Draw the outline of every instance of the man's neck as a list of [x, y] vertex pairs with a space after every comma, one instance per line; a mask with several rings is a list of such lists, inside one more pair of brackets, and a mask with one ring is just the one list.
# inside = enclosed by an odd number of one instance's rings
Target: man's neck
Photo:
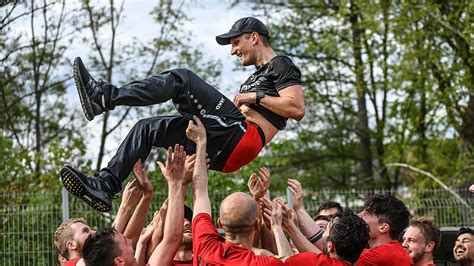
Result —
[[431, 253], [425, 253], [423, 257], [415, 263], [414, 262], [414, 266], [420, 266], [430, 264], [434, 264], [433, 261], [433, 257]]
[[396, 242], [396, 240], [391, 239], [389, 235], [387, 234], [382, 234], [384, 235], [379, 235], [378, 237], [373, 239], [369, 239], [369, 244], [370, 248], [374, 248], [380, 246], [389, 244], [393, 242]]
[[70, 253], [69, 260], [77, 258], [81, 258], [82, 256], [82, 254], [76, 251], [72, 250], [70, 250]]
[[263, 47], [265, 48], [261, 48], [261, 50], [258, 54], [257, 61], [256, 59], [255, 67], [258, 69], [262, 66], [264, 65], [274, 57], [277, 55], [271, 47]]
[[193, 256], [192, 249], [192, 245], [181, 245], [175, 255], [174, 260], [179, 261], [187, 261], [192, 260]]
[[235, 245], [243, 248], [252, 249], [253, 243], [253, 236], [251, 235], [240, 235], [230, 234], [226, 233], [225, 236], [226, 242], [231, 243]]
[[350, 261], [345, 260], [340, 257], [335, 253], [331, 253], [328, 255], [332, 258], [334, 258], [344, 262], [348, 264], [346, 265], [351, 265], [354, 263], [348, 262]]

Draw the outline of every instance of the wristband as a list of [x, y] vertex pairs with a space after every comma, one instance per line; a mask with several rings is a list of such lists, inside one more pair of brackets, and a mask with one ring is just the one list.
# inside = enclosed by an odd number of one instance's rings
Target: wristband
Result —
[[312, 236], [307, 239], [313, 244], [315, 243], [322, 238], [324, 231], [322, 228], [321, 230], [320, 230]]

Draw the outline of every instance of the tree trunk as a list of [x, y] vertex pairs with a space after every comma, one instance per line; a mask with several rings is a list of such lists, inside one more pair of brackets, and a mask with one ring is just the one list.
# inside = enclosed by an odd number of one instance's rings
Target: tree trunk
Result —
[[360, 12], [355, 4], [353, 0], [351, 0], [350, 7], [351, 14], [350, 15], [350, 20], [352, 32], [352, 44], [354, 55], [355, 67], [357, 100], [358, 110], [357, 112], [358, 116], [358, 123], [357, 130], [360, 141], [361, 157], [361, 166], [363, 174], [367, 177], [373, 177], [372, 160], [370, 130], [368, 124], [368, 119], [366, 103], [367, 86], [364, 77], [364, 64], [362, 58], [362, 42], [361, 40], [363, 31], [360, 27], [359, 20]]

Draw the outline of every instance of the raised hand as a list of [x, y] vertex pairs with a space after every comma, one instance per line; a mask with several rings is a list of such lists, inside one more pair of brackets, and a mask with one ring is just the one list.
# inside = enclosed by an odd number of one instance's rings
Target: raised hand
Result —
[[187, 137], [196, 143], [206, 141], [206, 130], [203, 124], [197, 116], [193, 116], [193, 120], [190, 120], [188, 126], [186, 130], [186, 133]]
[[142, 191], [140, 189], [138, 185], [138, 181], [135, 179], [130, 182], [128, 182], [124, 189], [122, 197], [121, 206], [126, 206], [131, 207], [137, 205], [142, 195]]
[[301, 184], [298, 180], [294, 179], [288, 179], [287, 185], [288, 183], [288, 189], [292, 192], [293, 196], [293, 208], [296, 210], [304, 208], [303, 201], [303, 190]]
[[172, 151], [171, 147], [168, 148], [167, 153], [166, 166], [161, 162], [157, 162], [164, 176], [168, 183], [181, 182], [183, 181], [185, 174], [185, 167], [186, 153], [183, 146], [176, 144], [174, 148], [174, 154]]
[[280, 202], [278, 201], [273, 201], [274, 204], [271, 215], [271, 226], [282, 226], [282, 218], [283, 220], [282, 213], [282, 206]]
[[145, 195], [151, 195], [153, 192], [153, 188], [151, 183], [148, 178], [147, 173], [143, 168], [142, 166], [141, 159], [139, 159], [134, 165], [132, 171], [138, 184], [138, 185]]
[[253, 196], [254, 200], [258, 201], [260, 198], [264, 197], [268, 190], [270, 185], [270, 172], [268, 168], [264, 167], [262, 167], [261, 169], [260, 167], [259, 175], [256, 175], [254, 172], [250, 177], [248, 182], [248, 186], [250, 191]]

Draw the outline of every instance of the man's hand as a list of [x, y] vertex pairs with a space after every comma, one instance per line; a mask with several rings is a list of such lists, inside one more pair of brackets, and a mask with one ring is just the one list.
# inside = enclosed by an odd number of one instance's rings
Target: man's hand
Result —
[[248, 93], [239, 93], [234, 96], [234, 100], [233, 101], [234, 105], [238, 108], [243, 105], [246, 104], [251, 104], [256, 103], [256, 92], [252, 92]]
[[127, 183], [127, 184], [124, 189], [122, 197], [121, 205], [119, 206], [126, 207], [133, 207], [137, 205], [142, 195], [142, 192], [138, 186], [138, 182], [136, 178], [132, 181]]
[[261, 167], [259, 171], [259, 175], [257, 176], [254, 172], [250, 177], [248, 182], [248, 186], [250, 191], [253, 196], [254, 200], [257, 201], [261, 198], [264, 197], [269, 188], [270, 184], [270, 173], [269, 169], [265, 167]]
[[271, 216], [273, 211], [274, 205], [272, 201], [269, 198], [263, 197], [259, 199], [259, 206], [261, 210], [264, 224], [269, 229], [271, 229]]
[[288, 179], [287, 185], [288, 183], [288, 189], [292, 192], [293, 196], [293, 207], [296, 211], [297, 210], [304, 208], [303, 201], [303, 190], [301, 184], [298, 180], [294, 179]]
[[186, 153], [183, 146], [176, 144], [174, 150], [173, 154], [171, 147], [168, 148], [167, 153], [166, 165], [159, 161], [157, 162], [165, 178], [169, 184], [178, 182], [182, 183], [185, 173], [185, 165]]
[[274, 204], [271, 215], [271, 225], [272, 227], [277, 226], [282, 226], [282, 218], [283, 220], [282, 213], [282, 206], [280, 202], [278, 201], [273, 201]]
[[140, 158], [134, 165], [132, 171], [135, 177], [135, 179], [138, 183], [138, 185], [143, 192], [144, 196], [146, 196], [150, 197], [153, 193], [153, 188], [151, 183], [148, 178], [147, 173], [142, 167], [141, 160]]
[[186, 133], [187, 137], [196, 143], [200, 142], [201, 143], [205, 142], [206, 140], [206, 130], [204, 126], [200, 120], [197, 116], [193, 116], [193, 120], [190, 120], [188, 126], [186, 130]]
[[142, 244], [144, 246], [146, 246], [151, 238], [153, 234], [154, 230], [154, 221], [152, 221], [148, 226], [143, 229], [140, 235], [138, 242]]

